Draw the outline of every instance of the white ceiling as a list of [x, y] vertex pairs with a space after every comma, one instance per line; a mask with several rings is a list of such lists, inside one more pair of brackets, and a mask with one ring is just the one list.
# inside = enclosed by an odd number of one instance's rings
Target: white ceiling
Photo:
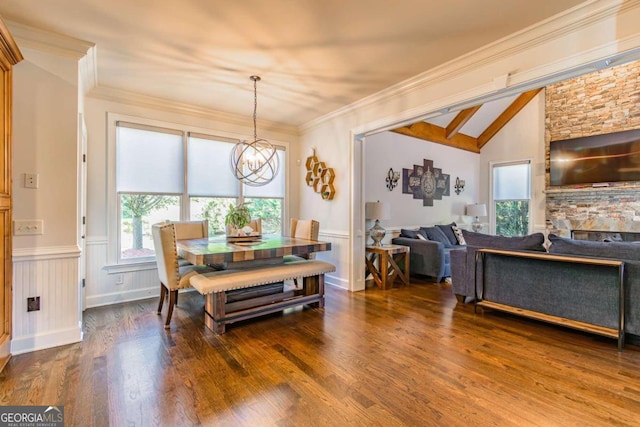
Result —
[[[579, 4], [581, 0], [212, 0], [0, 0], [0, 14], [4, 19], [96, 43], [98, 87], [118, 89], [219, 111], [249, 116], [253, 113], [253, 83], [248, 77], [256, 73], [263, 78], [258, 84], [258, 118], [291, 125], [300, 125], [515, 32]], [[475, 134], [471, 128], [463, 133]]]

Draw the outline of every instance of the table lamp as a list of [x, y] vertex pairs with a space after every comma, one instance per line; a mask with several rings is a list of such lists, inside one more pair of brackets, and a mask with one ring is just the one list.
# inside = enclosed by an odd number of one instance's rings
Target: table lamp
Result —
[[365, 205], [365, 219], [375, 220], [375, 225], [368, 231], [373, 241], [373, 246], [382, 246], [381, 240], [385, 237], [386, 231], [382, 226], [381, 228], [379, 221], [382, 220], [386, 220], [390, 218], [390, 204], [378, 201], [376, 202], [367, 202]]
[[486, 204], [470, 204], [466, 206], [466, 214], [469, 216], [474, 216], [475, 218], [472, 224], [472, 228], [474, 232], [479, 232], [482, 228], [482, 223], [480, 223], [479, 216], [487, 216]]

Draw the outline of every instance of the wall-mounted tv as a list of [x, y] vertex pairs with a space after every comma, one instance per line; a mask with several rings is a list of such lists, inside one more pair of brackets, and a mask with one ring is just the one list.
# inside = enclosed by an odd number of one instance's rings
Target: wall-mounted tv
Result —
[[632, 130], [550, 142], [550, 186], [560, 186], [590, 184], [609, 183], [625, 181], [640, 181], [640, 129]]

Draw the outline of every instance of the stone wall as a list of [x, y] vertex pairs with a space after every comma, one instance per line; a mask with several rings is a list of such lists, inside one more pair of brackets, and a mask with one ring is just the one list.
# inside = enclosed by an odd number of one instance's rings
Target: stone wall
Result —
[[640, 61], [635, 61], [558, 83], [546, 87], [545, 93], [546, 195], [546, 213], [548, 231], [568, 236], [570, 229], [640, 232], [640, 182], [620, 183], [612, 183], [610, 187], [602, 188], [574, 188], [570, 186], [551, 189], [549, 185], [549, 146], [552, 141], [609, 133], [640, 128]]

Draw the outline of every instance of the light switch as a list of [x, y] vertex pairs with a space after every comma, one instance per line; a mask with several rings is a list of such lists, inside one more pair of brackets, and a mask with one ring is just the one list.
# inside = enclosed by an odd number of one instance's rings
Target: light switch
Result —
[[43, 220], [14, 220], [14, 235], [42, 235], [44, 230], [43, 229]]

